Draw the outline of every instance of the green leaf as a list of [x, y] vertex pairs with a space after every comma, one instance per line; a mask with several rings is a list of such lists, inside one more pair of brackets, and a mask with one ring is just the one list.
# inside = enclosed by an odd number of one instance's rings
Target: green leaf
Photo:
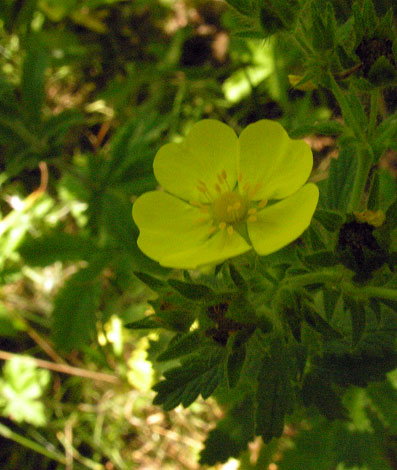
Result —
[[301, 138], [309, 134], [317, 134], [329, 136], [338, 136], [342, 134], [344, 130], [344, 125], [337, 121], [323, 121], [321, 122], [316, 122], [308, 124], [302, 124], [298, 126], [289, 132], [290, 137], [295, 139], [297, 138]]
[[40, 400], [46, 389], [50, 380], [50, 375], [48, 371], [43, 369], [39, 369], [26, 358], [22, 357], [15, 357], [7, 361], [3, 369], [3, 377], [0, 381], [0, 404], [1, 414], [8, 417], [14, 421], [31, 423], [36, 426], [43, 426], [47, 423], [46, 411], [44, 405]]
[[52, 314], [53, 320], [53, 338], [56, 345], [61, 349], [69, 351], [73, 349], [78, 349], [88, 344], [95, 331], [96, 321], [96, 313], [99, 307], [102, 290], [99, 275], [104, 266], [102, 259], [101, 262], [97, 263], [81, 270], [68, 279], [68, 280], [56, 296]]
[[391, 230], [395, 229], [397, 226], [397, 198], [395, 198], [393, 202], [389, 207], [386, 212], [386, 222], [388, 226]]
[[228, 350], [228, 354], [226, 364], [226, 368], [228, 385], [230, 388], [234, 388], [240, 380], [240, 376], [245, 362], [246, 354], [246, 344], [253, 332], [252, 328], [251, 330], [244, 330], [237, 332], [234, 336], [230, 336], [227, 345]]
[[170, 279], [167, 283], [184, 297], [188, 299], [193, 300], [203, 301], [213, 299], [215, 296], [214, 292], [208, 287], [204, 285], [200, 284], [187, 283], [177, 280]]
[[167, 288], [167, 284], [163, 281], [146, 273], [142, 272], [135, 271], [134, 274], [137, 278], [153, 290], [156, 291], [161, 291]]
[[302, 387], [302, 394], [304, 405], [308, 407], [312, 404], [314, 404], [324, 416], [331, 420], [334, 419], [346, 419], [348, 414], [347, 411], [343, 405], [340, 397], [336, 393], [331, 383], [326, 376], [319, 374], [318, 371], [313, 371], [306, 375]]
[[332, 159], [330, 165], [330, 169], [327, 188], [327, 201], [329, 209], [343, 211], [346, 209], [349, 195], [352, 187], [354, 175], [356, 170], [356, 146], [351, 144], [343, 145], [340, 149], [339, 155], [337, 159]]
[[205, 446], [200, 455], [200, 464], [212, 466], [218, 463], [226, 462], [230, 457], [238, 458], [241, 452], [247, 448], [248, 443], [254, 436], [254, 402], [251, 394], [244, 394], [238, 404], [228, 411], [226, 417], [218, 422], [216, 428], [212, 430], [204, 444]]
[[55, 231], [51, 233], [45, 234], [39, 238], [34, 238], [31, 236], [27, 236], [19, 248], [19, 252], [28, 265], [45, 267], [58, 261], [63, 262], [69, 262], [81, 260], [89, 260], [98, 250], [94, 240], [80, 235], [73, 235], [63, 232]]
[[[313, 361], [332, 381], [344, 386], [351, 385], [356, 385], [362, 387], [373, 381], [380, 381], [385, 379], [385, 374], [397, 367], [397, 353], [379, 343], [380, 337], [376, 340], [379, 347], [374, 351], [367, 349], [362, 349], [354, 354], [352, 354], [350, 348], [345, 344], [339, 344], [340, 349], [336, 351], [324, 353], [321, 357], [315, 357]], [[362, 346], [363, 340], [358, 346]]]
[[246, 281], [237, 269], [231, 262], [229, 266], [230, 275], [234, 283], [239, 289], [243, 291], [247, 291], [248, 287]]
[[366, 324], [366, 314], [365, 309], [363, 304], [350, 297], [344, 296], [345, 305], [350, 312], [351, 317], [352, 339], [352, 344], [354, 348], [360, 340], [365, 330]]
[[283, 434], [285, 413], [291, 413], [294, 399], [290, 379], [292, 360], [278, 340], [278, 344], [274, 344], [271, 351], [271, 355], [263, 359], [258, 377], [258, 383], [256, 396], [257, 406], [255, 417], [256, 429], [256, 434], [260, 435], [265, 443], [269, 442], [273, 437], [279, 437]]
[[201, 394], [204, 399], [209, 397], [214, 391], [223, 378], [225, 352], [223, 348], [219, 347], [203, 348], [200, 354], [192, 356], [182, 362], [181, 366], [170, 369], [164, 373], [165, 379], [156, 384], [153, 389], [157, 394], [153, 402], [156, 405], [162, 405], [166, 411], [173, 409], [181, 403], [184, 407], [188, 406]]
[[397, 391], [395, 387], [393, 387], [389, 380], [379, 383], [373, 383], [367, 388], [366, 392], [371, 402], [371, 406], [376, 409], [377, 413], [385, 427], [389, 428], [393, 434], [397, 433]]
[[314, 218], [327, 230], [331, 232], [339, 231], [340, 226], [344, 223], [344, 218], [339, 212], [335, 211], [328, 210], [322, 209], [317, 209], [314, 214]]
[[24, 61], [22, 75], [21, 84], [22, 98], [24, 109], [28, 116], [31, 123], [35, 126], [41, 121], [41, 114], [45, 93], [44, 87], [45, 77], [45, 72], [50, 63], [48, 53], [36, 43], [28, 50]]
[[320, 250], [305, 256], [304, 257], [304, 262], [313, 267], [329, 267], [338, 264], [338, 260], [333, 252], [325, 250]]
[[332, 327], [328, 322], [323, 319], [319, 313], [312, 307], [305, 303], [302, 309], [304, 317], [309, 326], [322, 335], [328, 339], [334, 338], [333, 339], [341, 338], [343, 336], [339, 332]]
[[253, 0], [226, 0], [228, 4], [237, 10], [241, 14], [249, 17], [252, 16], [256, 2]]
[[189, 333], [181, 336], [179, 335], [175, 338], [173, 338], [167, 347], [167, 349], [160, 354], [156, 359], [159, 362], [167, 361], [179, 358], [190, 354], [196, 351], [204, 345], [207, 341], [198, 330]]
[[46, 120], [43, 126], [43, 134], [47, 140], [52, 139], [57, 145], [62, 144], [66, 133], [74, 126], [81, 125], [85, 122], [85, 118], [79, 111], [75, 110], [66, 110], [54, 116], [52, 116]]
[[324, 288], [323, 291], [323, 300], [324, 310], [326, 318], [326, 320], [330, 321], [332, 319], [335, 309], [337, 303], [340, 297], [340, 293], [338, 290], [334, 289], [330, 289]]
[[133, 322], [124, 325], [125, 328], [132, 329], [157, 329], [163, 327], [164, 327], [164, 322], [160, 317], [155, 314], [153, 314]]

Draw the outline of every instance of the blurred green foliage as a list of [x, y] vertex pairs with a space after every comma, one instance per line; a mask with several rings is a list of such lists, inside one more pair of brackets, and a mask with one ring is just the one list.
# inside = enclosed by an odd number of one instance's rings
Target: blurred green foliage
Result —
[[[358, 284], [371, 279], [372, 287], [396, 290], [397, 281], [391, 254], [396, 252], [395, 153], [397, 149], [395, 1], [313, 1], [211, 0], [136, 0], [3, 0], [0, 9], [0, 352], [16, 353], [3, 367], [0, 382], [0, 460], [4, 469], [65, 469], [198, 468], [198, 461], [210, 465], [240, 457], [240, 469], [264, 469], [275, 462], [279, 469], [385, 470], [397, 468], [397, 384], [394, 369], [397, 365], [395, 300], [364, 297]], [[319, 210], [300, 244], [291, 246], [250, 265], [222, 265], [215, 276], [173, 273], [143, 255], [135, 244], [139, 232], [131, 217], [131, 204], [138, 195], [157, 187], [152, 171], [153, 156], [162, 144], [182, 137], [195, 121], [208, 117], [223, 120], [238, 130], [261, 118], [280, 120], [293, 138], [307, 137], [313, 148], [316, 168], [312, 176], [322, 190]], [[357, 240], [354, 229], [345, 236], [357, 249], [338, 239], [340, 227], [352, 217], [351, 196], [364, 132], [373, 152], [371, 188], [366, 188], [371, 210], [383, 209], [388, 224], [369, 233], [382, 252]], [[356, 291], [340, 294], [331, 283], [319, 286], [313, 276], [310, 283], [294, 288], [294, 275], [310, 275], [342, 264], [356, 274]], [[265, 315], [255, 316], [273, 301], [287, 335], [281, 342]], [[314, 85], [309, 91], [291, 87], [287, 76], [293, 74]], [[246, 447], [256, 433], [265, 441], [250, 453]], [[219, 405], [194, 401], [200, 396], [208, 398], [214, 392]], [[59, 367], [52, 369], [34, 360], [48, 360]], [[190, 331], [198, 321], [203, 330]]]

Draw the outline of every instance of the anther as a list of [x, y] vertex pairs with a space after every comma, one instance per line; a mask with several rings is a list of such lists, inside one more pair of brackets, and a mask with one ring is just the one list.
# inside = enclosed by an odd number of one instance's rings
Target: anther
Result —
[[244, 184], [243, 189], [246, 193], [247, 192], [250, 190], [250, 185], [248, 182]]
[[248, 214], [251, 215], [255, 214], [257, 210], [255, 209], [257, 208], [251, 208], [248, 210]]
[[256, 192], [262, 187], [262, 183], [257, 183], [253, 189], [249, 191], [248, 195], [250, 198], [253, 197]]
[[223, 180], [221, 174], [217, 174], [217, 178], [220, 184], [223, 184]]
[[241, 202], [237, 201], [233, 206], [233, 209], [236, 210], [240, 209], [241, 205]]
[[201, 208], [202, 207], [202, 203], [201, 203], [198, 201], [190, 201], [190, 205]]
[[238, 181], [241, 182], [243, 177], [242, 174], [242, 173], [240, 170], [238, 177]]
[[230, 224], [227, 228], [227, 233], [230, 235], [232, 235], [234, 230], [233, 229], [233, 228]]
[[257, 221], [257, 217], [254, 215], [250, 215], [247, 220], [249, 222], [255, 222]]
[[215, 184], [215, 188], [218, 193], [221, 193], [221, 189], [219, 185], [220, 184]]
[[226, 224], [225, 222], [221, 222], [220, 224], [219, 222], [219, 228], [220, 230], [224, 230], [226, 228]]
[[266, 206], [268, 202], [268, 200], [266, 199], [264, 199], [260, 201], [258, 205], [259, 208], [262, 208]]
[[224, 180], [228, 179], [227, 178], [227, 175], [225, 169], [223, 169], [221, 174]]
[[217, 228], [216, 226], [212, 226], [208, 231], [208, 235], [210, 235], [214, 233], [217, 229]]

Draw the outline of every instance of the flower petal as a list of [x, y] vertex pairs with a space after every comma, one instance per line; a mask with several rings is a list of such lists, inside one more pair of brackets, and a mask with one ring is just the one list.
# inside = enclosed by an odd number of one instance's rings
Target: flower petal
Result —
[[225, 171], [227, 176], [227, 181], [230, 187], [234, 187], [237, 180], [238, 139], [232, 128], [221, 122], [215, 120], [207, 119], [198, 122], [191, 129], [184, 142], [180, 143], [169, 143], [160, 148], [156, 155], [153, 166], [156, 179], [165, 190], [185, 200], [190, 201], [196, 200], [202, 202], [208, 202], [204, 194], [197, 189], [201, 181], [205, 183], [212, 197], [216, 194], [215, 186], [218, 182], [217, 175]]
[[160, 262], [163, 266], [185, 269], [194, 269], [198, 267], [210, 264], [218, 264], [229, 258], [237, 256], [252, 249], [253, 248], [235, 231], [231, 235], [224, 230], [217, 232], [210, 238], [202, 244], [194, 249], [188, 250], [178, 253], [166, 255]]
[[310, 147], [303, 140], [291, 140], [281, 124], [268, 120], [261, 120], [246, 127], [242, 132], [239, 139], [240, 145], [240, 165], [239, 170], [243, 176], [239, 187], [243, 188], [247, 183], [252, 188], [260, 186], [251, 198], [255, 200], [268, 199], [282, 199], [294, 193], [305, 183], [309, 176], [313, 165], [313, 159]]
[[135, 202], [133, 208], [133, 217], [140, 231], [138, 246], [144, 253], [164, 266], [183, 269], [193, 269], [206, 264], [221, 262], [230, 257], [236, 256], [252, 249], [239, 234], [234, 232], [230, 235], [224, 230], [209, 236], [212, 223], [210, 218], [206, 221], [202, 222], [203, 214], [198, 208], [194, 207], [167, 193], [159, 191], [154, 191], [143, 194]]
[[257, 213], [257, 221], [247, 223], [248, 233], [255, 250], [259, 255], [266, 255], [274, 252], [287, 245], [300, 236], [309, 225], [318, 202], [319, 192], [316, 185], [309, 183], [303, 187], [294, 194], [287, 198], [270, 206], [265, 208]]
[[133, 206], [133, 218], [137, 225], [140, 231], [138, 242], [138, 246], [147, 256], [158, 261], [170, 253], [178, 252], [195, 248], [207, 239], [211, 223], [210, 218], [207, 223], [200, 221], [203, 215], [198, 208], [192, 206], [167, 193], [160, 191], [153, 191], [141, 195], [135, 202]]

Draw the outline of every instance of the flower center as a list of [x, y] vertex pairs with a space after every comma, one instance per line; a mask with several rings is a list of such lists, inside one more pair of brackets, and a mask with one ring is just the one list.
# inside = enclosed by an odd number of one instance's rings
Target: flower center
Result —
[[247, 200], [241, 195], [235, 192], [227, 191], [227, 192], [220, 194], [220, 196], [213, 201], [212, 207], [214, 218], [219, 222], [224, 222], [230, 224], [242, 221], [246, 218], [247, 214]]

